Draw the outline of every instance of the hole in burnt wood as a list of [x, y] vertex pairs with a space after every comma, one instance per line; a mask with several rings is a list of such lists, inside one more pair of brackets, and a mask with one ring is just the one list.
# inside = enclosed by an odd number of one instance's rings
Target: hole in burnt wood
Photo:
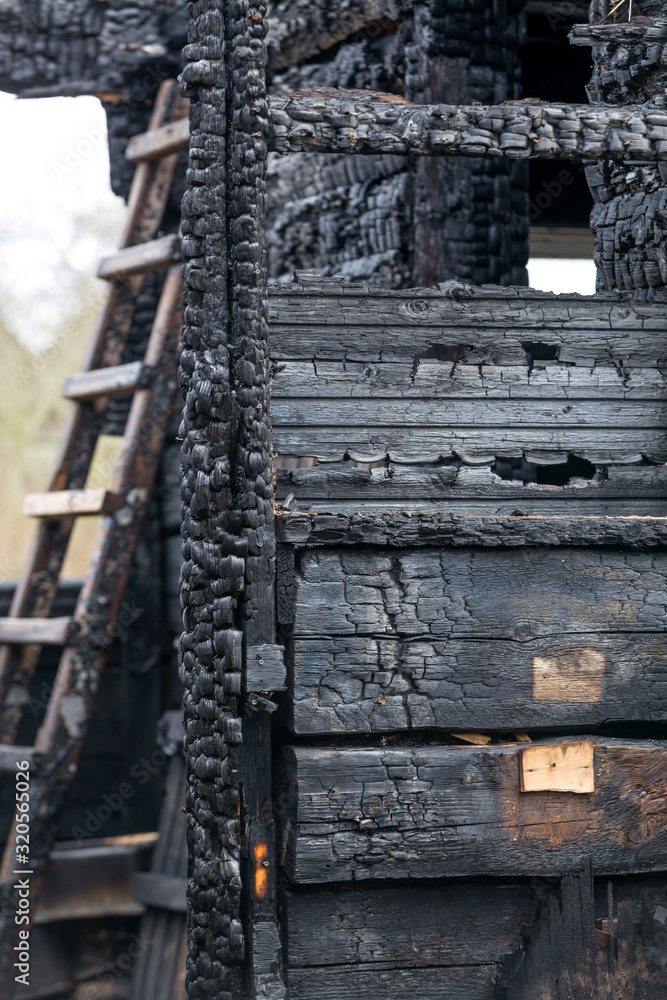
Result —
[[597, 470], [594, 464], [575, 455], [570, 455], [566, 462], [552, 465], [539, 465], [528, 462], [523, 458], [498, 458], [490, 470], [502, 479], [543, 485], [566, 486], [571, 478], [594, 480], [597, 475]]
[[414, 356], [411, 374], [411, 378], [414, 379], [421, 361], [430, 360], [452, 363], [452, 372], [458, 363], [464, 360], [466, 352], [474, 349], [471, 345], [463, 344], [432, 344], [429, 348]]
[[524, 341], [522, 346], [527, 358], [529, 373], [534, 366], [535, 362], [558, 360], [559, 352], [559, 346], [536, 342]]

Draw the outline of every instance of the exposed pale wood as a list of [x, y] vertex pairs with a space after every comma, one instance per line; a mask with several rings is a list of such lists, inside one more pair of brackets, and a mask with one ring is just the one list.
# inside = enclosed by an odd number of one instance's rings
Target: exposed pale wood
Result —
[[119, 508], [123, 502], [122, 496], [102, 488], [69, 490], [30, 494], [25, 497], [23, 507], [23, 513], [27, 516], [53, 519], [72, 516], [93, 515], [102, 515], [111, 513]]
[[565, 517], [554, 516], [492, 517], [459, 516], [446, 513], [413, 515], [404, 509], [393, 513], [364, 514], [354, 513], [300, 513], [280, 512], [276, 520], [278, 536], [282, 541], [299, 546], [319, 546], [368, 544], [391, 549], [412, 546], [460, 546], [479, 545], [485, 547], [560, 546], [631, 546], [636, 549], [663, 547], [667, 541], [667, 519], [663, 517], [597, 517], [593, 516]]
[[594, 744], [590, 741], [584, 742], [535, 746], [523, 750], [520, 755], [520, 790], [525, 793], [542, 792], [567, 792], [579, 794], [589, 794], [595, 791], [595, 765]]
[[177, 233], [123, 249], [114, 254], [103, 259], [100, 264], [97, 271], [97, 277], [108, 280], [114, 279], [127, 278], [138, 275], [143, 275], [155, 271], [165, 269], [181, 258], [181, 240]]
[[41, 645], [65, 645], [71, 637], [74, 630], [72, 617], [61, 617], [48, 619], [24, 618], [0, 618], [0, 642], [13, 643], [37, 643]]
[[362, 749], [284, 748], [281, 757], [283, 864], [290, 880], [305, 883], [390, 878], [433, 878], [480, 875], [562, 876], [584, 857], [594, 856], [597, 872], [609, 874], [649, 871], [667, 864], [666, 807], [663, 787], [667, 778], [667, 745], [657, 741], [595, 739], [595, 791], [585, 795], [557, 792], [522, 793], [519, 789], [519, 756], [527, 751], [521, 745], [484, 747], [411, 746], [395, 748]]
[[134, 136], [129, 140], [125, 155], [129, 161], [135, 163], [155, 159], [171, 153], [181, 152], [187, 150], [190, 136], [189, 129], [189, 119], [185, 117], [179, 120], [141, 134]]
[[89, 400], [104, 396], [109, 397], [126, 394], [137, 388], [140, 383], [143, 365], [140, 361], [116, 366], [78, 373], [68, 376], [63, 385], [62, 392], [63, 397], [72, 400]]

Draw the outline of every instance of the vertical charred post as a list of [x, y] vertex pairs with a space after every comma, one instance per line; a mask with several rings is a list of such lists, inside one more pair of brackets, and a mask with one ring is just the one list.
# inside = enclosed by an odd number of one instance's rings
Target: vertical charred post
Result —
[[[179, 371], [185, 399], [182, 435], [183, 565], [181, 582], [184, 628], [181, 644], [181, 669], [185, 690], [185, 743], [188, 766], [187, 808], [189, 845], [187, 993], [189, 998], [255, 996], [260, 960], [256, 924], [265, 922], [273, 947], [267, 978], [279, 984], [277, 932], [271, 920], [273, 867], [269, 766], [260, 767], [270, 750], [267, 714], [254, 713], [242, 719], [245, 648], [274, 641], [273, 578], [275, 558], [268, 395], [267, 303], [264, 235], [267, 110], [265, 95], [265, 4], [246, 0], [200, 0], [190, 3], [190, 41], [185, 50], [184, 92], [191, 100], [191, 142], [187, 189], [183, 202], [185, 324]], [[256, 896], [255, 865], [262, 865], [261, 894]]]
[[[441, 157], [421, 157], [415, 167], [413, 285], [429, 286], [443, 280], [456, 279], [476, 284], [527, 285], [528, 233], [528, 163], [481, 156], [477, 158]], [[421, 104], [495, 104], [520, 97], [519, 47], [522, 36], [522, 11], [509, 0], [498, 0], [492, 4], [471, 0], [432, 0], [432, 4], [415, 7], [413, 41], [406, 51], [406, 95]]]
[[[594, 201], [591, 217], [597, 273], [597, 290], [632, 290], [641, 298], [650, 298], [652, 291], [667, 286], [667, 258], [665, 254], [665, 232], [667, 228], [667, 162], [643, 163], [641, 153], [647, 144], [646, 125], [630, 120], [626, 125], [635, 133], [631, 141], [636, 153], [637, 163], [602, 161], [586, 166], [586, 176]], [[667, 45], [667, 20], [642, 17], [642, 8], [651, 6], [638, 0], [632, 10], [640, 15], [639, 22], [592, 24], [587, 31], [576, 27], [571, 38], [575, 44], [592, 44], [593, 68], [588, 94], [591, 101], [621, 106], [649, 102], [649, 124], [653, 137], [667, 135], [667, 103], [665, 96]]]

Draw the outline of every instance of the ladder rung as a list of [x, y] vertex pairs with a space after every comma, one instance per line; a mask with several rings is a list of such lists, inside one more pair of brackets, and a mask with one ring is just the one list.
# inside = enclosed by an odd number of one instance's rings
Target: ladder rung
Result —
[[67, 516], [90, 515], [104, 515], [112, 513], [122, 505], [123, 497], [102, 488], [90, 489], [55, 491], [30, 494], [25, 497], [23, 508], [23, 512], [25, 516], [53, 519]]
[[98, 267], [97, 276], [108, 280], [148, 273], [166, 268], [181, 259], [181, 240], [177, 234], [171, 234], [145, 243], [133, 245], [103, 259]]
[[67, 644], [75, 628], [72, 617], [42, 618], [24, 618], [2, 617], [0, 621], [0, 643], [9, 643], [51, 645], [59, 646]]
[[146, 905], [175, 912], [186, 913], [186, 879], [169, 876], [161, 873], [151, 872], [141, 872], [134, 875], [134, 898]]
[[189, 142], [189, 122], [187, 117], [163, 126], [134, 136], [129, 140], [125, 155], [130, 162], [136, 163], [145, 160], [156, 159], [169, 154], [187, 150]]
[[38, 756], [32, 746], [17, 746], [6, 744], [0, 744], [0, 773], [14, 773], [18, 770], [16, 766], [17, 763], [27, 761], [31, 770], [38, 760]]
[[132, 392], [140, 383], [142, 371], [142, 362], [138, 361], [126, 364], [98, 369], [74, 374], [67, 377], [63, 385], [62, 397], [73, 400], [88, 400], [103, 396], [108, 397], [126, 394]]

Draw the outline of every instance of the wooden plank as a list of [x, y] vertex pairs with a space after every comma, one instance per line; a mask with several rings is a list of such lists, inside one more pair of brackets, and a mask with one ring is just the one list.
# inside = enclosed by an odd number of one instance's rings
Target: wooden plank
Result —
[[[537, 894], [528, 883], [489, 885], [473, 882], [465, 885], [413, 885], [367, 889], [352, 886], [326, 891], [285, 892], [282, 899], [286, 933], [286, 963], [289, 969], [315, 968], [322, 974], [330, 967], [359, 964], [367, 968], [439, 968], [497, 964], [507, 954], [521, 946], [521, 925], [529, 924], [537, 912]], [[420, 914], [418, 920], [406, 920], [406, 913]], [[482, 919], [483, 914], [493, 913], [493, 920]]]
[[[358, 398], [500, 399], [601, 400], [664, 400], [667, 396], [667, 376], [656, 368], [626, 369], [626, 378], [610, 363], [589, 368], [552, 361], [535, 362], [531, 369], [526, 356], [523, 364], [504, 365], [484, 364], [479, 365], [428, 358], [406, 358], [373, 363], [319, 360], [282, 360], [273, 362], [271, 395], [273, 406], [281, 399]], [[274, 325], [271, 332], [280, 338], [280, 329]]]
[[530, 747], [522, 751], [519, 759], [520, 785], [522, 793], [537, 792], [569, 792], [579, 794], [592, 794], [595, 789], [595, 765], [594, 744], [590, 741]]
[[[412, 155], [486, 155], [491, 149], [496, 156], [569, 159], [659, 160], [664, 157], [660, 136], [664, 115], [638, 107], [619, 109], [614, 107], [536, 103], [532, 104], [506, 104], [494, 107], [417, 106], [393, 94], [323, 89], [269, 97], [270, 130], [269, 147], [282, 153], [304, 151]], [[131, 138], [125, 154], [132, 163], [149, 160], [188, 149], [189, 133], [187, 118]]]
[[[319, 464], [308, 468], [277, 469], [275, 475], [276, 498], [281, 501], [291, 494], [298, 509], [305, 510], [304, 505], [312, 501], [318, 510], [329, 500], [349, 501], [358, 498], [365, 501], [414, 500], [480, 501], [527, 500], [576, 502], [584, 514], [589, 501], [627, 501], [634, 497], [654, 498], [663, 502], [667, 492], [667, 468], [663, 466], [606, 466], [606, 475], [588, 479], [573, 476], [565, 486], [558, 486], [502, 479], [488, 465], [476, 467], [444, 462], [407, 464], [390, 462], [370, 468], [347, 462]], [[463, 513], [474, 513], [467, 504]]]
[[35, 924], [45, 924], [63, 920], [92, 919], [104, 917], [127, 917], [140, 915], [145, 908], [133, 897], [133, 878], [140, 862], [141, 846], [116, 844], [108, 846], [90, 846], [71, 848], [56, 847], [51, 854], [40, 905], [35, 914]]
[[581, 517], [561, 516], [485, 517], [463, 516], [447, 513], [413, 514], [404, 509], [395, 513], [364, 514], [356, 513], [307, 513], [282, 511], [276, 519], [278, 537], [282, 542], [298, 546], [318, 547], [336, 545], [348, 547], [363, 544], [390, 549], [418, 546], [455, 547], [475, 545], [494, 548], [531, 546], [552, 547], [630, 546], [636, 550], [663, 547], [667, 542], [667, 519], [663, 517]]
[[545, 426], [539, 429], [521, 426], [476, 428], [464, 427], [368, 427], [361, 424], [342, 427], [287, 426], [278, 424], [273, 427], [273, 442], [276, 453], [285, 456], [316, 458], [322, 461], [343, 461], [351, 452], [361, 461], [379, 461], [391, 455], [406, 461], [416, 461], [424, 455], [444, 458], [477, 456], [480, 461], [503, 457], [527, 457], [532, 452], [541, 450], [574, 455], [596, 464], [622, 464], [644, 458], [656, 463], [667, 461], [667, 435], [663, 429], [636, 429]]
[[428, 745], [373, 749], [327, 749], [312, 747], [287, 747], [281, 752], [280, 775], [284, 871], [293, 882], [304, 883], [393, 878], [437, 878], [459, 876], [561, 876], [587, 856], [595, 857], [596, 870], [607, 875], [648, 871], [667, 866], [667, 806], [663, 792], [667, 778], [667, 746], [664, 742], [611, 740], [595, 737], [595, 792], [583, 795], [561, 792], [521, 793], [518, 761], [524, 746], [453, 747]]
[[528, 548], [512, 550], [458, 548], [451, 551], [424, 548], [386, 551], [325, 548], [301, 553], [296, 570], [295, 636], [333, 635], [415, 638], [441, 640], [459, 638], [525, 641], [550, 635], [571, 636], [597, 631], [609, 633], [664, 633], [667, 616], [667, 552], [641, 552], [567, 548], [555, 550]]
[[595, 159], [657, 162], [667, 156], [662, 137], [667, 118], [662, 109], [628, 106], [553, 104], [539, 101], [509, 102], [489, 107], [478, 106], [416, 105], [393, 94], [322, 88], [269, 97], [271, 134], [268, 139], [268, 148], [279, 152], [362, 153], [366, 154], [496, 156], [518, 159], [523, 158], [589, 160]]
[[[387, 429], [387, 434], [397, 427], [423, 428], [480, 429], [512, 428], [518, 426], [528, 431], [542, 427], [564, 432], [572, 427], [595, 428], [600, 438], [599, 450], [603, 450], [608, 431], [626, 429], [661, 429], [667, 438], [667, 401], [655, 400], [645, 401], [607, 400], [600, 394], [597, 400], [532, 400], [432, 399], [426, 398], [404, 400], [399, 398], [350, 399], [272, 398], [272, 415], [274, 434], [285, 437], [291, 427], [296, 435], [300, 428], [352, 428], [356, 423], [366, 428]], [[638, 433], [635, 451], [641, 451], [641, 433]]]
[[14, 746], [4, 743], [0, 745], [0, 773], [15, 775], [17, 770], [17, 763], [27, 761], [32, 769], [41, 765], [42, 759], [31, 746]]
[[137, 275], [144, 275], [151, 272], [165, 269], [181, 259], [181, 240], [179, 234], [172, 234], [154, 240], [125, 248], [109, 256], [102, 259], [97, 271], [97, 277], [107, 280], [125, 278]]
[[29, 643], [33, 644], [61, 646], [67, 644], [75, 630], [72, 617], [66, 616], [48, 619], [0, 617], [0, 642], [20, 644]]
[[72, 400], [89, 400], [104, 396], [109, 397], [123, 395], [131, 392], [139, 386], [143, 367], [142, 362], [138, 361], [125, 364], [78, 373], [68, 376], [63, 385], [62, 392], [63, 397]]
[[286, 975], [291, 1000], [338, 1000], [342, 997], [353, 997], [357, 1000], [377, 1000], [378, 995], [388, 1000], [403, 1000], [408, 995], [418, 997], [422, 1000], [494, 1000], [497, 995], [495, 983], [496, 966], [457, 968], [369, 970], [354, 965], [339, 968], [287, 970]]
[[25, 516], [51, 519], [74, 516], [93, 515], [104, 515], [112, 513], [123, 505], [123, 496], [100, 487], [94, 489], [68, 490], [29, 494], [24, 498], [23, 511]]
[[408, 640], [337, 636], [288, 640], [289, 696], [284, 701], [285, 720], [295, 734], [310, 735], [417, 730], [500, 730], [587, 727], [637, 720], [667, 721], [667, 635], [654, 632], [610, 635], [607, 631], [567, 634], [566, 626], [555, 626], [555, 634], [526, 641], [469, 638], [438, 641], [430, 637]]
[[126, 159], [133, 163], [152, 160], [173, 153], [179, 153], [188, 149], [190, 135], [189, 130], [189, 119], [186, 117], [179, 120], [134, 136], [130, 138], [125, 153]]
[[133, 892], [134, 898], [145, 905], [184, 914], [186, 910], [186, 879], [167, 875], [157, 872], [137, 872], [134, 877], [134, 885]]

